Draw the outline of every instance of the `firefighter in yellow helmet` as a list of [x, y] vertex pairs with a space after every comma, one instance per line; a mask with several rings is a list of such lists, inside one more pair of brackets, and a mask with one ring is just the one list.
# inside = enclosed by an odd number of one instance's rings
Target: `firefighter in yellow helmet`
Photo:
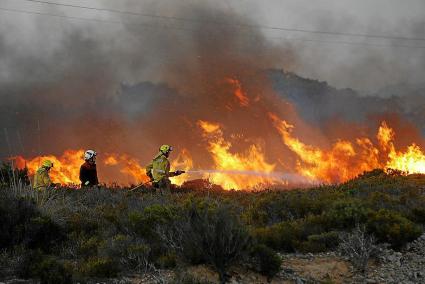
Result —
[[55, 187], [56, 186], [51, 180], [49, 174], [50, 169], [53, 167], [53, 163], [49, 160], [46, 160], [42, 162], [42, 166], [37, 170], [34, 176], [34, 180], [33, 187], [36, 190], [44, 190], [51, 187]]
[[170, 192], [171, 184], [169, 177], [172, 177], [180, 175], [184, 173], [184, 171], [178, 170], [174, 172], [170, 172], [170, 163], [168, 159], [170, 154], [173, 149], [170, 145], [162, 145], [159, 150], [159, 152], [154, 158], [150, 164], [146, 168], [146, 173], [151, 180], [153, 185], [157, 190], [158, 188], [162, 194], [162, 191]]

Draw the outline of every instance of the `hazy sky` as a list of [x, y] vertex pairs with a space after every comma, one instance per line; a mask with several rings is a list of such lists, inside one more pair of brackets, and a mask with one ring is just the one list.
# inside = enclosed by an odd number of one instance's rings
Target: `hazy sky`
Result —
[[[405, 1], [393, 0], [309, 0], [218, 0], [214, 1], [172, 0], [151, 1], [137, 0], [50, 0], [57, 2], [170, 16], [180, 15], [176, 11], [189, 9], [196, 3], [204, 3], [242, 16], [253, 21], [248, 24], [267, 26], [324, 31], [425, 38], [425, 0], [409, 0]], [[337, 87], [348, 87], [367, 92], [374, 92], [388, 85], [403, 83], [416, 84], [424, 84], [425, 58], [425, 41], [397, 40], [315, 34], [265, 29], [260, 29], [273, 44], [289, 46], [295, 51], [296, 58], [290, 66], [276, 60], [274, 67], [287, 68], [303, 76], [328, 82]], [[120, 60], [120, 53], [124, 56], [136, 56], [131, 49], [133, 36], [119, 24], [108, 24], [0, 11], [0, 82], [7, 82], [16, 78], [22, 70], [15, 68], [24, 61], [36, 58], [38, 63], [52, 64], [49, 60], [63, 46], [64, 38], [74, 31], [80, 31], [82, 36], [96, 40], [119, 50], [111, 60]], [[190, 23], [185, 23], [135, 16], [54, 6], [17, 0], [0, 0], [0, 7], [106, 20], [159, 25], [191, 27]], [[155, 80], [150, 70], [139, 71], [136, 77], [133, 71], [128, 76], [129, 81], [148, 79]], [[68, 61], [65, 57], [62, 62], [56, 62], [58, 71]], [[151, 53], [154, 57], [156, 51], [144, 49], [144, 53]], [[423, 46], [424, 48], [410, 48], [401, 46]], [[149, 37], [155, 37], [155, 30], [151, 31]], [[184, 14], [190, 18], [197, 18], [196, 15]], [[185, 31], [170, 31], [183, 35]], [[175, 45], [185, 40], [184, 35]], [[67, 45], [72, 45], [72, 41], [68, 41]], [[339, 43], [328, 43], [333, 40]], [[147, 65], [147, 69], [153, 66]]]

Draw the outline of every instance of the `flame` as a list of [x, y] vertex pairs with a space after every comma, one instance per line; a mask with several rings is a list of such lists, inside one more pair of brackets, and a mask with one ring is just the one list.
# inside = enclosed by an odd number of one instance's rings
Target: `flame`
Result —
[[237, 99], [238, 100], [240, 105], [244, 107], [247, 107], [249, 104], [249, 99], [244, 91], [243, 91], [241, 83], [236, 79], [231, 78], [227, 78], [226, 81], [227, 82], [231, 84], [234, 88], [234, 95]]
[[378, 150], [374, 147], [368, 138], [357, 139], [355, 144], [348, 141], [339, 140], [334, 143], [329, 150], [324, 150], [304, 143], [292, 136], [292, 131], [294, 126], [283, 120], [279, 120], [277, 116], [273, 114], [269, 114], [276, 128], [279, 132], [285, 145], [299, 157], [296, 167], [297, 172], [308, 178], [323, 181], [328, 183], [337, 181], [338, 182], [350, 179], [365, 171], [371, 170], [378, 166], [377, 159]]
[[[334, 143], [328, 150], [321, 149], [317, 147], [305, 144], [291, 134], [295, 127], [273, 114], [268, 114], [273, 122], [275, 127], [281, 135], [283, 143], [299, 158], [296, 168], [297, 172], [308, 178], [320, 180], [326, 182], [340, 182], [348, 180], [355, 177], [365, 171], [369, 171], [376, 168], [394, 169], [399, 170], [407, 174], [418, 173], [425, 173], [425, 157], [419, 146], [413, 144], [407, 148], [406, 152], [397, 152], [393, 143], [395, 132], [387, 126], [386, 121], [382, 122], [377, 135], [379, 146], [374, 146], [370, 139], [364, 137], [356, 139], [355, 143], [349, 141], [339, 140]], [[380, 158], [380, 154], [384, 154], [384, 162]]]
[[[353, 178], [364, 172], [379, 168], [387, 170], [394, 169], [406, 174], [420, 173], [425, 174], [425, 155], [419, 146], [413, 143], [403, 151], [397, 150], [394, 144], [396, 133], [384, 120], [379, 127], [376, 136], [377, 143], [366, 137], [362, 137], [349, 141], [340, 139], [330, 144], [327, 148], [323, 148], [305, 143], [294, 135], [295, 126], [279, 118], [274, 114], [268, 113], [274, 127], [278, 131], [285, 146], [295, 154], [297, 159], [294, 168], [295, 172], [313, 182], [318, 181], [328, 183], [343, 182]], [[214, 164], [213, 169], [201, 171], [204, 178], [226, 189], [252, 189], [285, 182], [275, 171], [276, 164], [267, 161], [262, 147], [257, 144], [251, 144], [243, 151], [237, 152], [238, 147], [234, 147], [224, 136], [221, 124], [200, 120], [196, 122], [202, 131], [202, 135], [207, 142], [206, 150], [210, 153]], [[60, 156], [48, 155], [27, 159], [19, 156], [15, 158], [17, 168], [27, 167], [31, 176], [39, 167], [43, 160], [50, 159], [54, 165], [50, 173], [53, 182], [65, 185], [79, 185], [79, 170], [82, 163], [84, 151], [80, 150], [67, 150]], [[105, 153], [98, 156], [98, 165], [101, 166], [100, 173], [107, 167], [112, 170], [116, 170], [120, 176], [112, 175], [121, 181], [126, 180], [133, 183], [143, 183], [148, 181], [143, 163], [138, 159], [127, 154]], [[171, 163], [171, 170], [190, 170], [194, 168], [194, 163], [192, 157], [187, 149], [183, 149]], [[171, 178], [173, 184], [180, 185], [188, 179], [188, 174]], [[231, 133], [230, 139], [237, 140], [239, 136]], [[281, 161], [280, 157], [276, 157], [276, 161]]]
[[114, 157], [112, 156], [107, 157], [104, 161], [105, 165], [113, 166], [118, 164], [118, 160]]
[[406, 152], [401, 152], [396, 150], [394, 145], [395, 133], [391, 128], [389, 128], [385, 121], [382, 122], [377, 135], [378, 141], [380, 142], [381, 146], [388, 154], [388, 160], [385, 167], [387, 169], [395, 169], [407, 174], [420, 173], [425, 174], [425, 156], [419, 146], [414, 143], [407, 147]]
[[[173, 171], [178, 170], [182, 170], [187, 171], [193, 168], [193, 162], [192, 158], [187, 149], [182, 149], [182, 150], [179, 154], [176, 159], [174, 159], [171, 163], [171, 170]], [[184, 175], [177, 176], [171, 178], [172, 183], [178, 185], [182, 185], [188, 178], [186, 174]]]
[[[208, 150], [212, 155], [215, 165], [215, 169], [219, 171], [260, 171], [266, 173], [271, 173], [274, 169], [276, 165], [266, 162], [262, 148], [258, 145], [251, 145], [245, 153], [231, 153], [232, 144], [224, 139], [222, 130], [218, 124], [200, 120], [198, 124], [204, 132], [204, 136], [208, 141]], [[233, 174], [219, 173], [212, 173], [209, 177], [212, 183], [220, 185], [225, 189], [243, 189], [254, 188], [260, 185], [268, 184], [272, 184], [273, 180], [270, 178], [262, 176], [250, 176]]]
[[108, 166], [118, 166], [120, 173], [129, 176], [133, 179], [132, 183], [144, 183], [150, 181], [145, 172], [145, 168], [141, 166], [140, 162], [137, 158], [133, 158], [126, 154], [116, 154], [112, 153], [107, 155], [103, 161], [104, 164]]
[[61, 155], [63, 156], [58, 157], [51, 155], [46, 155], [33, 158], [34, 159], [27, 160], [19, 156], [14, 158], [16, 159], [17, 167], [22, 168], [26, 166], [28, 169], [29, 175], [34, 175], [34, 174], [40, 166], [44, 160], [49, 160], [53, 162], [54, 167], [50, 170], [50, 174], [51, 180], [55, 183], [65, 184], [70, 185], [75, 185], [80, 184], [79, 175], [79, 170], [82, 163], [82, 159], [84, 155], [84, 150], [67, 150]]
[[[20, 156], [12, 158], [16, 161], [16, 166], [20, 168], [28, 167], [29, 175], [33, 176], [44, 160], [51, 160], [54, 165], [49, 174], [53, 182], [65, 185], [76, 185], [80, 184], [79, 175], [79, 171], [80, 167], [83, 162], [84, 150], [66, 150], [61, 156], [47, 155], [40, 156], [30, 159], [26, 159]], [[144, 166], [142, 166], [139, 160], [126, 154], [105, 153], [101, 160], [101, 164], [110, 167], [117, 167], [121, 174], [131, 178], [131, 183], [144, 183], [150, 181], [146, 174]], [[193, 164], [190, 154], [186, 149], [183, 149], [176, 159], [172, 161], [172, 168], [183, 170], [188, 170], [192, 168]], [[171, 181], [175, 184], [180, 185], [187, 179], [185, 176], [173, 177]]]

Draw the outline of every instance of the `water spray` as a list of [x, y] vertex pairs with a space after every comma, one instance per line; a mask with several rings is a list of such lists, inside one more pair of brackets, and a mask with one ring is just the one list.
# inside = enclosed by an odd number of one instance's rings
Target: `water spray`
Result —
[[250, 176], [263, 177], [270, 178], [276, 180], [282, 180], [290, 182], [299, 183], [306, 183], [311, 184], [317, 182], [316, 180], [309, 179], [305, 177], [298, 174], [293, 173], [279, 172], [267, 172], [251, 170], [221, 170], [211, 169], [207, 170], [201, 169], [195, 170], [189, 170], [185, 173], [192, 174], [216, 174], [237, 175]]

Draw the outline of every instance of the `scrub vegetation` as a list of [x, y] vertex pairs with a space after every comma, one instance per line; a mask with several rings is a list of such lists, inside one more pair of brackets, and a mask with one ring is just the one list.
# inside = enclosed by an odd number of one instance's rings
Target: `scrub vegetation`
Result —
[[[189, 278], [184, 273], [186, 267], [199, 264], [207, 265], [217, 272], [219, 283], [226, 283], [229, 278], [229, 269], [238, 266], [264, 274], [270, 281], [282, 268], [280, 253], [314, 253], [332, 251], [346, 252], [347, 256], [359, 270], [366, 270], [367, 262], [375, 246], [385, 243], [397, 250], [421, 235], [425, 224], [425, 175], [404, 176], [397, 173], [387, 174], [380, 170], [369, 172], [343, 184], [287, 191], [269, 190], [254, 192], [213, 190], [203, 182], [202, 187], [195, 189], [182, 186], [175, 189], [172, 194], [162, 196], [153, 192], [148, 188], [132, 191], [121, 189], [98, 188], [77, 190], [66, 188], [37, 192], [28, 187], [25, 172], [16, 172], [12, 175], [10, 166], [4, 165], [1, 170], [3, 181], [0, 192], [0, 279], [14, 278], [37, 279], [44, 283], [65, 283], [95, 281], [167, 269], [176, 271], [176, 283], [201, 283]], [[13, 182], [11, 176], [19, 176], [23, 182]]]

